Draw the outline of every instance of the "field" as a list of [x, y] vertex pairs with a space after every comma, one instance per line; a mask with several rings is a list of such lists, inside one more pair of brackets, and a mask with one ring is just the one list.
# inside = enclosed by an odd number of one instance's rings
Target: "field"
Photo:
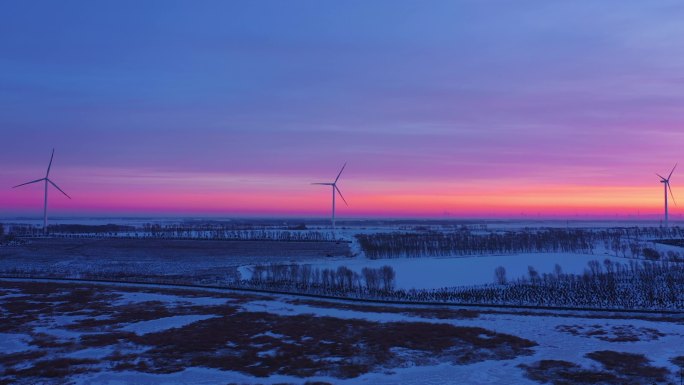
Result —
[[282, 263], [316, 261], [333, 258], [345, 258], [350, 256], [349, 244], [344, 242], [289, 242], [237, 240], [202, 240], [108, 238], [32, 238], [24, 245], [0, 247], [0, 272], [13, 274], [18, 272], [41, 276], [79, 277], [96, 275], [101, 278], [115, 277], [122, 279], [189, 277], [196, 282], [223, 282], [234, 279], [239, 266], [256, 263]]
[[443, 307], [364, 305], [335, 301], [305, 300], [283, 295], [250, 295], [214, 290], [184, 290], [165, 287], [119, 286], [23, 282], [1, 280], [0, 285], [0, 307], [4, 321], [0, 328], [0, 382], [10, 384], [93, 384], [126, 383], [166, 384], [179, 383], [322, 383], [347, 384], [370, 383], [385, 384], [464, 383], [580, 383], [635, 384], [674, 381], [684, 356], [681, 350], [684, 316], [649, 314], [602, 314], [527, 312], [492, 309], [471, 310]]
[[276, 242], [261, 241], [239, 240], [194, 240], [160, 239], [102, 238], [32, 238], [30, 242], [22, 246], [6, 247], [0, 249], [4, 260], [25, 260], [29, 258], [34, 262], [50, 263], [67, 260], [77, 260], [85, 263], [105, 260], [119, 262], [171, 262], [179, 260], [194, 262], [217, 261], [228, 264], [239, 265], [246, 263], [261, 263], [296, 260], [300, 261], [332, 256], [350, 256], [350, 251], [346, 242]]
[[[67, 232], [46, 237], [26, 236], [0, 242], [0, 296], [0, 383], [28, 384], [203, 383], [207, 384], [400, 383], [480, 383], [627, 384], [676, 383], [684, 358], [680, 341], [684, 335], [684, 266], [678, 241], [684, 234], [680, 228], [636, 227], [514, 227], [510, 222], [496, 227], [403, 222], [347, 225], [335, 235], [310, 225], [295, 229], [267, 223], [260, 226], [207, 224], [149, 226], [118, 233], [108, 225], [107, 234]], [[90, 227], [70, 225], [62, 229], [83, 231]], [[49, 278], [72, 278], [70, 283]]]

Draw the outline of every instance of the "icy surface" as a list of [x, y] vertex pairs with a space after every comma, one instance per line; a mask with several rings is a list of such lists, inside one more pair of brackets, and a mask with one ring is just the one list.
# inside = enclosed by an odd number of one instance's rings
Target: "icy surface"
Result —
[[9, 354], [27, 350], [32, 349], [32, 347], [28, 343], [31, 339], [29, 335], [22, 334], [0, 333], [0, 353]]
[[179, 328], [195, 322], [215, 317], [215, 315], [181, 315], [177, 316], [165, 317], [153, 320], [131, 323], [121, 328], [121, 330], [134, 332], [139, 335], [161, 331], [173, 328]]
[[[395, 258], [371, 260], [363, 258], [338, 259], [307, 264], [320, 269], [335, 269], [340, 266], [345, 266], [359, 273], [364, 267], [377, 268], [386, 265], [392, 266], [396, 274], [396, 288], [403, 289], [435, 289], [447, 287], [488, 284], [494, 283], [494, 270], [499, 266], [504, 266], [508, 279], [516, 279], [527, 275], [529, 265], [533, 267], [541, 274], [546, 273], [552, 273], [556, 264], [560, 265], [564, 273], [583, 273], [589, 261], [594, 260], [602, 261], [608, 259], [616, 263], [628, 263], [626, 259], [602, 255], [563, 253], [531, 253], [508, 255], [465, 257]], [[247, 278], [251, 276], [251, 266], [246, 266], [239, 269], [242, 276]]]
[[207, 306], [214, 305], [221, 305], [226, 303], [230, 299], [226, 298], [202, 297], [180, 297], [173, 295], [144, 292], [117, 292], [115, 293], [121, 297], [116, 302], [115, 300], [114, 305], [119, 305], [132, 303], [157, 301], [166, 303], [181, 302], [189, 302], [198, 305], [203, 305]]

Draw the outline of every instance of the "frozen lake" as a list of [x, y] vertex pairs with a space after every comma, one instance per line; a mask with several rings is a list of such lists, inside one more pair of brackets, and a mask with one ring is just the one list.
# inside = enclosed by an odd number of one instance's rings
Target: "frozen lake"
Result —
[[[589, 261], [596, 260], [603, 264], [604, 259], [609, 259], [615, 263], [629, 263], [627, 259], [596, 254], [592, 255], [568, 253], [536, 253], [534, 254], [520, 254], [493, 256], [416, 258], [404, 258], [371, 260], [362, 258], [346, 259], [339, 259], [317, 262], [307, 264], [315, 268], [336, 268], [340, 266], [345, 266], [359, 273], [365, 267], [376, 268], [386, 265], [392, 266], [396, 273], [396, 287], [402, 289], [433, 289], [456, 286], [490, 284], [494, 282], [494, 270], [499, 266], [503, 266], [506, 270], [506, 276], [509, 280], [519, 278], [528, 274], [528, 266], [533, 266], [540, 274], [547, 273], [552, 273], [556, 264], [560, 265], [564, 273], [583, 273]], [[251, 277], [250, 266], [244, 266], [239, 269], [243, 278]]]

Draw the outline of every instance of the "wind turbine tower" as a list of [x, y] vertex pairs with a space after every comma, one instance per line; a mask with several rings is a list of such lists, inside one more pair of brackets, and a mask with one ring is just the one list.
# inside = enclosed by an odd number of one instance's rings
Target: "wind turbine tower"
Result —
[[336, 194], [339, 194], [343, 201], [348, 207], [348, 204], [337, 185], [337, 183], [343, 171], [346, 166], [346, 161], [345, 163], [339, 172], [336, 178], [333, 182], [325, 183], [327, 182], [315, 183], [311, 183], [314, 185], [324, 185], [331, 186], [332, 190], [332, 225], [333, 233], [335, 230], [335, 208]]
[[660, 182], [664, 184], [664, 226], [668, 228], [668, 222], [669, 218], [668, 213], [668, 190], [673, 201], [676, 206], [676, 202], [670, 186], [670, 179], [677, 165], [676, 163], [675, 165], [669, 174], [667, 178], [664, 177], [656, 173], [657, 176], [661, 178]]
[[44, 217], [43, 230], [46, 235], [47, 233], [47, 217], [48, 195], [48, 183], [52, 185], [63, 194], [70, 199], [72, 198], [67, 194], [52, 181], [49, 177], [50, 170], [54, 155], [54, 149], [53, 147], [51, 158], [47, 169], [46, 176], [43, 178], [24, 183], [13, 187], [14, 188], [43, 181], [44, 183]]

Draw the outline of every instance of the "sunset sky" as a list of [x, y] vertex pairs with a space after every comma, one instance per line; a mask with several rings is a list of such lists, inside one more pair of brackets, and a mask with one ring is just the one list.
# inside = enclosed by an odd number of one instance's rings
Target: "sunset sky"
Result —
[[[338, 184], [350, 206], [338, 205], [339, 217], [511, 217], [532, 216], [567, 217], [653, 215], [662, 213], [663, 189], [655, 173], [666, 174], [684, 153], [684, 5], [681, 1], [463, 1], [326, 1], [4, 1], [0, 7], [0, 216], [42, 216], [42, 184], [13, 189], [13, 185], [43, 177], [53, 146], [56, 150], [51, 178], [74, 199], [70, 200], [50, 189], [51, 215], [195, 215], [322, 216], [330, 214], [330, 188], [309, 183], [332, 181], [344, 162], [349, 162]], [[672, 177], [672, 189], [684, 207], [684, 164]], [[672, 205], [671, 214], [678, 218], [684, 210]]]

